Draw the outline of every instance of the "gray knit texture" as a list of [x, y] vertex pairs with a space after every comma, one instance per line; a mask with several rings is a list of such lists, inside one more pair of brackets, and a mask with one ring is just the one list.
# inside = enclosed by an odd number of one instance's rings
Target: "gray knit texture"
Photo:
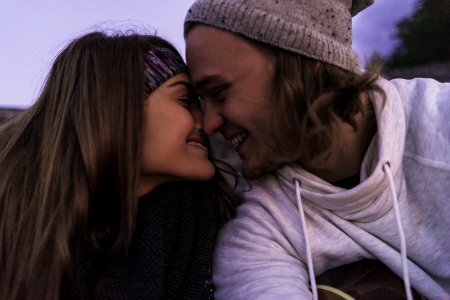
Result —
[[371, 4], [373, 0], [342, 0], [197, 0], [188, 11], [185, 20], [185, 31], [189, 23], [200, 23], [242, 35], [253, 40], [309, 57], [341, 68], [356, 73], [360, 73], [359, 58], [352, 48], [351, 25], [351, 17]]

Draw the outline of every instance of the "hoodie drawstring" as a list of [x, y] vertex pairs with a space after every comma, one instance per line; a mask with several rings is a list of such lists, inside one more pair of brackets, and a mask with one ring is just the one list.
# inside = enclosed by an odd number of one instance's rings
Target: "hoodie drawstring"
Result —
[[[389, 163], [385, 163], [383, 166], [383, 170], [387, 176], [393, 204], [395, 217], [400, 240], [401, 258], [404, 285], [405, 287], [405, 292], [408, 300], [413, 300], [410, 284], [408, 267], [407, 263], [406, 244], [403, 228], [401, 223], [401, 219], [399, 210], [398, 199], [392, 174]], [[300, 181], [295, 178], [294, 180], [296, 191], [296, 195], [298, 210], [299, 210], [305, 245], [306, 250], [306, 254], [309, 276], [313, 298], [314, 300], [318, 300], [317, 288], [313, 266], [311, 250], [305, 218], [302, 201], [300, 190]]]
[[304, 239], [306, 252], [307, 263], [311, 288], [314, 300], [318, 300], [318, 295], [317, 288], [314, 271], [311, 250], [306, 224], [304, 212], [302, 202], [300, 190], [300, 183], [298, 179], [294, 179], [296, 190], [296, 194], [297, 204], [300, 215], [303, 232]]
[[408, 300], [413, 300], [410, 284], [408, 267], [407, 262], [406, 245], [403, 228], [401, 223], [401, 219], [400, 215], [397, 195], [393, 178], [389, 163], [385, 163], [383, 166], [383, 170], [388, 178], [391, 195], [393, 203], [394, 210], [396, 222], [400, 240], [401, 256], [402, 269], [403, 273], [403, 279], [405, 288], [405, 292]]

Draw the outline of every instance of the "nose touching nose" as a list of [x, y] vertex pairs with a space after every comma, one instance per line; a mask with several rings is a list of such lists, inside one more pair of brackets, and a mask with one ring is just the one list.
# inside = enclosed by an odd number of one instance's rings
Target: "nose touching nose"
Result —
[[216, 132], [223, 126], [224, 122], [224, 118], [220, 113], [217, 108], [212, 105], [208, 104], [205, 103], [202, 122], [203, 130], [207, 135], [212, 135]]

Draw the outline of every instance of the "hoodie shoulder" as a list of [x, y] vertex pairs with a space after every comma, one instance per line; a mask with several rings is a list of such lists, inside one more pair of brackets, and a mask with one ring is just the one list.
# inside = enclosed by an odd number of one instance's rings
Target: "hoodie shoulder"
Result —
[[419, 78], [410, 80], [396, 79], [391, 81], [401, 98], [404, 106], [407, 123], [407, 130], [406, 137], [405, 152], [418, 156], [422, 158], [442, 163], [449, 164], [450, 160], [450, 126], [449, 116], [450, 114], [450, 83], [442, 83], [433, 79]]

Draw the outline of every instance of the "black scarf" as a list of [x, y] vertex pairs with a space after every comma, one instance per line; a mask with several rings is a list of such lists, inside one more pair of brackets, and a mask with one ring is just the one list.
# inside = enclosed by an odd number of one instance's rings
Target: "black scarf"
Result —
[[125, 254], [114, 256], [109, 262], [106, 268], [106, 272], [99, 284], [96, 280], [96, 261], [84, 250], [76, 249], [74, 259], [76, 264], [75, 277], [62, 290], [62, 299], [205, 299], [209, 299], [210, 268], [216, 230], [216, 226], [202, 198], [197, 196], [182, 183], [163, 185], [139, 199], [139, 206], [136, 229], [133, 236], [129, 251]]

